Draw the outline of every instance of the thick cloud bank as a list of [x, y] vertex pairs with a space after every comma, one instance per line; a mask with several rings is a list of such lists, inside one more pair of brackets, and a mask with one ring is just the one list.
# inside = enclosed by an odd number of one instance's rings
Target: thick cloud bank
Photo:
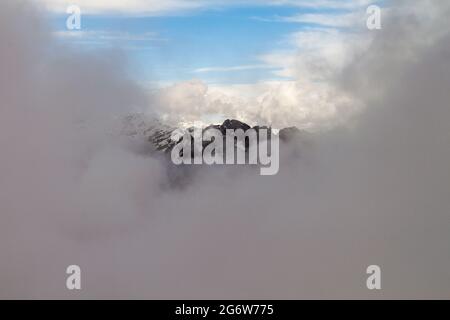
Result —
[[[222, 168], [215, 170], [199, 170], [183, 188], [172, 188], [167, 182], [167, 164], [138, 151], [142, 146], [113, 134], [114, 117], [136, 108], [146, 108], [144, 92], [127, 78], [124, 60], [120, 53], [78, 54], [59, 46], [52, 41], [44, 23], [45, 12], [36, 11], [28, 2], [7, 0], [0, 5], [0, 298], [376, 298], [448, 298], [450, 294], [450, 196], [450, 130], [450, 90], [450, 5], [443, 1], [395, 1], [389, 17], [367, 51], [357, 56], [341, 74], [337, 87], [367, 104], [356, 126], [316, 135], [313, 146], [303, 152], [282, 154], [280, 173], [273, 177], [261, 177], [244, 168]], [[82, 290], [75, 292], [65, 289], [66, 266], [78, 264], [82, 271]], [[382, 291], [373, 292], [366, 289], [366, 267], [372, 264], [380, 265], [382, 272]]]

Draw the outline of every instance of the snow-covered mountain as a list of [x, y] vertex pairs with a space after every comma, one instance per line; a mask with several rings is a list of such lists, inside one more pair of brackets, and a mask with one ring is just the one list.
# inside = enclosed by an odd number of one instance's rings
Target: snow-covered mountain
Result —
[[[172, 149], [178, 142], [171, 139], [172, 133], [179, 128], [167, 125], [157, 119], [138, 113], [130, 114], [123, 118], [122, 124], [121, 133], [127, 136], [137, 138], [144, 139], [152, 144], [155, 149], [162, 152], [170, 152]], [[309, 133], [294, 127], [280, 129], [279, 131], [273, 129], [273, 133], [278, 133], [281, 143], [289, 143], [293, 141], [303, 141], [308, 138]], [[245, 123], [235, 119], [227, 119], [221, 124], [212, 124], [202, 129], [205, 130], [215, 128], [221, 131], [224, 137], [227, 129], [241, 129], [245, 131], [252, 128], [251, 126]], [[265, 126], [256, 126], [252, 127], [258, 132], [261, 129], [268, 129], [268, 133], [272, 131], [272, 128]], [[191, 127], [183, 130], [193, 131], [195, 127]]]

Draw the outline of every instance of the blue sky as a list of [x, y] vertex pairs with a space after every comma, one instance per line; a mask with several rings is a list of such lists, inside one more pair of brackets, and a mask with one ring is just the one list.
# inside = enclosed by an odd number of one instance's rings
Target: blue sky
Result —
[[[59, 35], [62, 41], [70, 42], [82, 51], [114, 46], [122, 48], [130, 59], [130, 71], [139, 81], [150, 82], [172, 83], [197, 78], [209, 83], [251, 83], [268, 80], [289, 80], [289, 77], [283, 77], [276, 73], [279, 66], [267, 64], [262, 57], [271, 52], [294, 52], [298, 50], [289, 40], [289, 36], [299, 31], [311, 28], [328, 27], [306, 21], [294, 21], [287, 18], [304, 14], [325, 15], [337, 19], [351, 13], [354, 8], [347, 8], [345, 3], [352, 4], [355, 0], [337, 2], [345, 5], [332, 6], [320, 5], [298, 6], [288, 2], [284, 5], [268, 5], [263, 1], [258, 4], [243, 5], [238, 3], [224, 6], [204, 6], [197, 9], [166, 11], [146, 15], [126, 12], [99, 12], [82, 14], [82, 27], [80, 31], [67, 32], [65, 22], [68, 15], [64, 12], [58, 12], [53, 15], [52, 26]], [[339, 25], [331, 27], [342, 29]]]

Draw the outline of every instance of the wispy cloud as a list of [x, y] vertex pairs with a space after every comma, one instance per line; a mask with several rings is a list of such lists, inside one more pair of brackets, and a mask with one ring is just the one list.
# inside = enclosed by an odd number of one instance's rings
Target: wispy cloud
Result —
[[96, 47], [108, 47], [114, 45], [119, 46], [123, 49], [132, 50], [144, 50], [148, 47], [152, 47], [160, 43], [168, 40], [160, 37], [156, 32], [133, 33], [118, 31], [91, 30], [89, 31], [72, 31], [66, 30], [64, 31], [57, 31], [53, 32], [53, 36], [65, 41], [79, 45], [84, 45]]
[[365, 22], [365, 17], [363, 13], [355, 12], [350, 13], [340, 14], [301, 14], [293, 16], [285, 17], [279, 17], [280, 21], [286, 22], [301, 23], [311, 24], [320, 26], [331, 27], [351, 27], [357, 25], [359, 21], [361, 23]]
[[325, 8], [332, 9], [354, 9], [363, 7], [371, 4], [379, 0], [345, 0], [347, 1], [339, 0], [318, 0], [314, 1], [302, 0], [273, 0], [269, 2], [273, 5], [285, 5], [301, 7], [306, 8], [316, 8], [321, 9]]
[[316, 25], [314, 26], [322, 27], [343, 28], [352, 27], [361, 23], [365, 22], [364, 16], [364, 12], [352, 12], [348, 13], [328, 13], [330, 14], [314, 13], [300, 14], [289, 16], [278, 16], [278, 15], [271, 17], [259, 17], [257, 16], [251, 17], [251, 19], [264, 22], [298, 23]]
[[93, 40], [102, 41], [160, 41], [165, 39], [160, 38], [156, 32], [135, 33], [123, 32], [108, 31], [98, 30], [92, 30], [90, 31], [57, 31], [53, 33], [56, 37], [75, 39]]
[[274, 5], [287, 5], [310, 9], [317, 9], [316, 12], [301, 13], [288, 16], [282, 16], [276, 15], [272, 17], [263, 17], [255, 16], [250, 19], [267, 22], [279, 22], [296, 23], [318, 25], [316, 26], [325, 27], [340, 28], [353, 27], [365, 24], [366, 18], [366, 8], [371, 4], [379, 2], [379, 0], [364, 0], [342, 1], [306, 1], [284, 0], [278, 0], [273, 2]]
[[272, 69], [275, 67], [268, 65], [260, 64], [258, 65], [243, 65], [239, 66], [219, 67], [208, 67], [195, 69], [193, 72], [196, 73], [200, 73], [219, 72], [224, 72], [243, 71], [247, 70], [268, 69]]

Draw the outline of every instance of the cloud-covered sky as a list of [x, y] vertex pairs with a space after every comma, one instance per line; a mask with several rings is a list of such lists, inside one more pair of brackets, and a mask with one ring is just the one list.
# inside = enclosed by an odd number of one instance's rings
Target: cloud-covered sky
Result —
[[[122, 45], [139, 67], [139, 75], [143, 81], [176, 82], [198, 78], [210, 83], [250, 83], [258, 81], [291, 78], [292, 74], [279, 72], [281, 61], [274, 61], [273, 53], [282, 51], [291, 55], [309, 44], [297, 42], [300, 31], [309, 30], [308, 37], [311, 38], [311, 31], [326, 28], [353, 28], [365, 26], [365, 9], [370, 1], [318, 1], [314, 2], [294, 1], [148, 1], [141, 0], [131, 1], [69, 1], [39, 0], [55, 11], [56, 16], [54, 26], [60, 36], [64, 36], [66, 15], [65, 10], [69, 4], [80, 5], [83, 15], [81, 32], [66, 32], [66, 39], [83, 47], [95, 46]], [[319, 36], [314, 40], [326, 43], [330, 39]], [[273, 59], [265, 59], [270, 54]]]
[[[363, 106], [333, 85], [334, 77], [344, 68], [357, 52], [367, 46], [373, 35], [365, 29], [367, 16], [366, 9], [372, 3], [383, 4], [383, 1], [368, 0], [330, 1], [150, 1], [70, 1], [38, 0], [51, 10], [54, 35], [77, 50], [87, 51], [102, 48], [120, 47], [129, 57], [129, 73], [151, 91], [162, 87], [163, 91], [156, 93], [155, 104], [164, 103], [165, 112], [160, 116], [178, 125], [189, 125], [203, 115], [217, 123], [227, 118], [237, 118], [253, 124], [262, 123], [276, 127], [295, 126], [310, 130], [325, 130], [348, 121]], [[78, 31], [67, 31], [65, 25], [67, 15], [65, 11], [69, 3], [79, 5], [82, 13], [82, 28]], [[197, 103], [195, 108], [188, 108], [183, 100]]]
[[[303, 48], [299, 54], [284, 62], [283, 51], [274, 57], [296, 80], [235, 84], [224, 83], [212, 85], [200, 80], [179, 82], [156, 92], [149, 101], [146, 88], [136, 81], [122, 52], [116, 48], [84, 49], [55, 40], [54, 32], [60, 30], [47, 26], [46, 14], [34, 8], [29, 1], [0, 0], [0, 265], [0, 298], [201, 298], [206, 299], [393, 298], [448, 298], [450, 294], [449, 218], [450, 162], [449, 106], [450, 60], [450, 2], [438, 0], [396, 0], [382, 30], [373, 34], [368, 45], [344, 40], [353, 33], [337, 33], [336, 29], [319, 31], [332, 44], [330, 48], [315, 35], [293, 38]], [[227, 167], [193, 170], [184, 184], [171, 184], [168, 162], [146, 152], [149, 144], [118, 135], [114, 130], [115, 119], [137, 107], [166, 110], [167, 114], [180, 114], [189, 119], [220, 110], [246, 118], [319, 125], [334, 123], [354, 106], [355, 99], [366, 105], [354, 127], [309, 135], [312, 143], [297, 150], [282, 149], [279, 174], [270, 178], [254, 175], [251, 168]], [[66, 267], [77, 263], [82, 269], [82, 291], [73, 292], [65, 289]], [[366, 289], [367, 265], [378, 264], [382, 271], [382, 291], [370, 291]], [[148, 30], [140, 36], [124, 27], [114, 38], [133, 37], [137, 41], [160, 36], [159, 31]], [[348, 63], [336, 64], [333, 55], [349, 57]], [[348, 56], [339, 53], [349, 49], [363, 52]], [[277, 1], [297, 5], [304, 1]], [[113, 36], [102, 31], [103, 40]], [[338, 2], [317, 1], [322, 5]]]
[[242, 7], [255, 5], [264, 6], [286, 6], [308, 8], [352, 9], [363, 6], [369, 5], [374, 0], [317, 0], [313, 1], [297, 0], [249, 0], [244, 3], [238, 0], [168, 0], [164, 1], [152, 0], [131, 0], [127, 1], [113, 0], [79, 0], [75, 1], [69, 0], [36, 0], [43, 2], [49, 10], [64, 12], [69, 5], [77, 4], [84, 7], [86, 12], [99, 14], [110, 13], [116, 13], [132, 15], [164, 15], [174, 13], [179, 13], [188, 10], [213, 9], [219, 9], [231, 6], [238, 6]]

